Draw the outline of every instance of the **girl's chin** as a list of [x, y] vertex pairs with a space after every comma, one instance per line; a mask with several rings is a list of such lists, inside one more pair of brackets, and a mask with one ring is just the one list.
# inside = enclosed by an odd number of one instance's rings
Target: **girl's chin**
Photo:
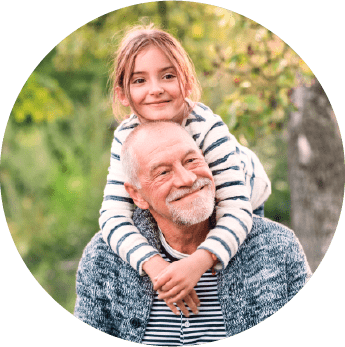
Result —
[[170, 116], [169, 114], [164, 112], [164, 110], [160, 111], [162, 112], [153, 112], [149, 114], [151, 115], [145, 116], [138, 116], [139, 119], [141, 123], [143, 123], [153, 121], [172, 121], [181, 124], [182, 120], [181, 118], [181, 120], [173, 115]]

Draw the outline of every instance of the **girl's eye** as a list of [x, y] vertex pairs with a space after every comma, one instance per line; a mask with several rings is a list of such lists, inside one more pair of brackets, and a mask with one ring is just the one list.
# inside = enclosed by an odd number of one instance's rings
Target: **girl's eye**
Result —
[[140, 84], [145, 82], [146, 81], [142, 78], [137, 78], [139, 79], [136, 79], [131, 83], [136, 84]]
[[175, 75], [171, 74], [166, 74], [166, 76], [165, 74], [163, 78], [166, 79], [172, 79], [176, 77]]

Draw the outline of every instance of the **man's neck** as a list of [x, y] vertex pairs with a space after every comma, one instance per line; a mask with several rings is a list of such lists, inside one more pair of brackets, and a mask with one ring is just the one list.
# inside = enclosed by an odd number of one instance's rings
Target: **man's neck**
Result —
[[194, 253], [199, 245], [205, 240], [208, 233], [210, 229], [209, 224], [208, 218], [206, 221], [190, 226], [184, 226], [175, 224], [165, 220], [157, 221], [158, 225], [164, 236], [168, 244], [175, 250], [185, 254], [190, 254]]

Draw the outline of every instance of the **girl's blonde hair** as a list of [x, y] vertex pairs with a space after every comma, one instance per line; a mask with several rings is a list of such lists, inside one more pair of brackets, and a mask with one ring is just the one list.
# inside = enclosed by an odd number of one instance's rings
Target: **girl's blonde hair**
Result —
[[120, 108], [120, 104], [115, 91], [115, 87], [120, 87], [128, 100], [132, 109], [135, 110], [130, 94], [130, 80], [134, 67], [136, 57], [142, 50], [152, 45], [154, 45], [162, 50], [175, 67], [180, 85], [184, 98], [188, 96], [195, 102], [199, 101], [201, 93], [201, 88], [196, 75], [193, 63], [186, 52], [178, 41], [168, 33], [162, 30], [154, 28], [153, 24], [146, 26], [136, 26], [129, 30], [122, 40], [117, 51], [113, 70], [111, 77], [112, 81], [113, 106], [113, 110], [116, 118], [118, 118]]

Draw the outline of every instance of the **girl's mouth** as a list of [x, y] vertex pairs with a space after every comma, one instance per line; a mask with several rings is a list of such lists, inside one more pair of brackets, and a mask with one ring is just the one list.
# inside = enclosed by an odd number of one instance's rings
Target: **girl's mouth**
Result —
[[158, 106], [163, 106], [170, 102], [170, 100], [165, 100], [167, 101], [162, 101], [150, 103], [146, 104], [150, 106], [155, 106], [160, 107]]

